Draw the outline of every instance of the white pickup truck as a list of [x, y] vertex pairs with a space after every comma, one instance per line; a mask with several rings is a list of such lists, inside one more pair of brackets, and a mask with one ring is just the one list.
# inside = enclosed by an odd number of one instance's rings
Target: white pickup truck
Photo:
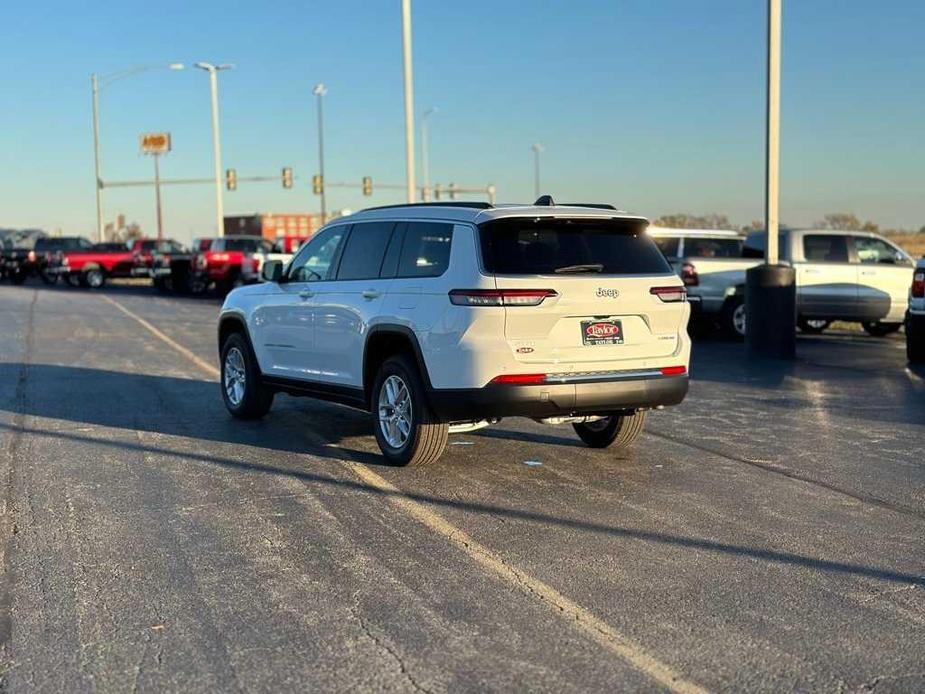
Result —
[[[797, 303], [797, 323], [803, 332], [820, 333], [834, 320], [860, 322], [869, 334], [882, 337], [902, 327], [908, 303], [909, 274], [914, 262], [904, 251], [887, 240], [870, 232], [830, 230], [785, 230], [780, 233], [780, 260], [796, 269]], [[656, 228], [650, 231], [664, 251], [671, 231], [681, 239], [675, 258], [666, 253], [685, 283], [696, 308], [699, 299], [701, 313], [718, 319], [733, 337], [744, 337], [746, 326], [744, 295], [745, 271], [763, 260], [765, 236], [763, 232], [753, 232], [746, 237], [739, 258], [691, 255], [686, 251], [688, 240], [701, 238], [716, 241], [721, 232], [711, 231], [695, 235], [694, 230], [668, 230]]]
[[737, 231], [725, 230], [681, 229], [658, 227], [649, 227], [648, 232], [685, 283], [692, 309], [692, 321], [718, 323], [722, 329], [732, 337], [743, 336], [745, 329], [744, 294], [740, 285], [744, 285], [745, 270], [762, 261], [743, 256], [745, 235]]

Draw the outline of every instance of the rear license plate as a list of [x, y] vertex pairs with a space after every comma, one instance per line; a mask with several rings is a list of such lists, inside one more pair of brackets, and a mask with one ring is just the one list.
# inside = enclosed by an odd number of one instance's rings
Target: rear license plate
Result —
[[584, 345], [612, 345], [624, 343], [624, 337], [622, 327], [622, 322], [619, 320], [599, 320], [595, 321], [581, 321], [582, 340]]

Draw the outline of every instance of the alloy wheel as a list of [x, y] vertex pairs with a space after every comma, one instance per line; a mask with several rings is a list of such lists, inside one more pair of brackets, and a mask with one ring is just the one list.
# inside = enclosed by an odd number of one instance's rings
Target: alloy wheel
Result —
[[225, 392], [229, 401], [233, 406], [238, 407], [244, 399], [246, 379], [246, 375], [243, 355], [237, 347], [233, 347], [228, 352], [225, 358], [224, 371], [224, 382]]
[[395, 449], [401, 449], [407, 442], [411, 434], [412, 410], [411, 392], [406, 383], [399, 376], [392, 374], [384, 381], [380, 389], [378, 400], [378, 412], [379, 424], [382, 434], [389, 446]]

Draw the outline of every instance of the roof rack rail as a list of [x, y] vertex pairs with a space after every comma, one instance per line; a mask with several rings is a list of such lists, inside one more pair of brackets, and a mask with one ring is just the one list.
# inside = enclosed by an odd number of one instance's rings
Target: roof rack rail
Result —
[[607, 203], [559, 203], [564, 206], [592, 208], [595, 209], [618, 210], [614, 205]]
[[471, 202], [457, 201], [450, 201], [444, 202], [426, 202], [408, 203], [388, 205], [365, 208], [360, 211], [365, 211], [391, 209], [425, 207], [448, 207], [478, 209], [493, 209], [494, 205], [486, 202], [476, 201]]

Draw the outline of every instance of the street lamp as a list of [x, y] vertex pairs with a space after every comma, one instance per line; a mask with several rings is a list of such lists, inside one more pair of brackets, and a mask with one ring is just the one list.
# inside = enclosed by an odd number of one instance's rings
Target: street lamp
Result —
[[435, 105], [423, 113], [421, 120], [421, 142], [422, 154], [423, 184], [424, 184], [422, 197], [425, 202], [429, 200], [430, 194], [429, 155], [429, 141], [428, 118], [439, 110]]
[[104, 226], [103, 183], [101, 168], [100, 122], [99, 113], [99, 92], [101, 88], [121, 79], [144, 72], [159, 69], [182, 70], [186, 67], [183, 63], [168, 63], [170, 64], [138, 66], [129, 69], [103, 76], [99, 76], [95, 73], [91, 75], [95, 171], [96, 185], [97, 238], [99, 242], [103, 242]]
[[221, 153], [218, 108], [218, 98], [217, 75], [218, 71], [234, 68], [232, 64], [215, 64], [204, 62], [197, 62], [195, 66], [208, 72], [210, 83], [213, 143], [214, 174], [216, 202], [216, 214], [217, 236], [224, 236], [224, 218], [221, 173]]
[[534, 143], [531, 148], [534, 154], [534, 177], [535, 199], [539, 198], [541, 194], [540, 185], [540, 153], [545, 151], [545, 147], [540, 143]]
[[746, 274], [745, 311], [746, 323], [746, 347], [750, 354], [787, 359], [795, 359], [796, 349], [795, 325], [796, 321], [796, 296], [795, 271], [793, 267], [779, 262], [778, 230], [779, 194], [779, 132], [780, 98], [781, 22], [781, 0], [768, 0], [766, 150], [766, 204], [765, 208], [766, 242], [765, 263], [749, 269]]
[[318, 83], [313, 89], [312, 93], [316, 96], [317, 107], [318, 133], [319, 171], [321, 179], [321, 213], [322, 225], [326, 220], [326, 188], [324, 176], [324, 158], [323, 135], [323, 98], [327, 92], [326, 86], [322, 83]]
[[406, 184], [407, 200], [409, 204], [414, 203], [416, 196], [414, 149], [414, 124], [413, 101], [411, 14], [411, 0], [402, 0], [402, 35], [405, 124], [406, 154]]

